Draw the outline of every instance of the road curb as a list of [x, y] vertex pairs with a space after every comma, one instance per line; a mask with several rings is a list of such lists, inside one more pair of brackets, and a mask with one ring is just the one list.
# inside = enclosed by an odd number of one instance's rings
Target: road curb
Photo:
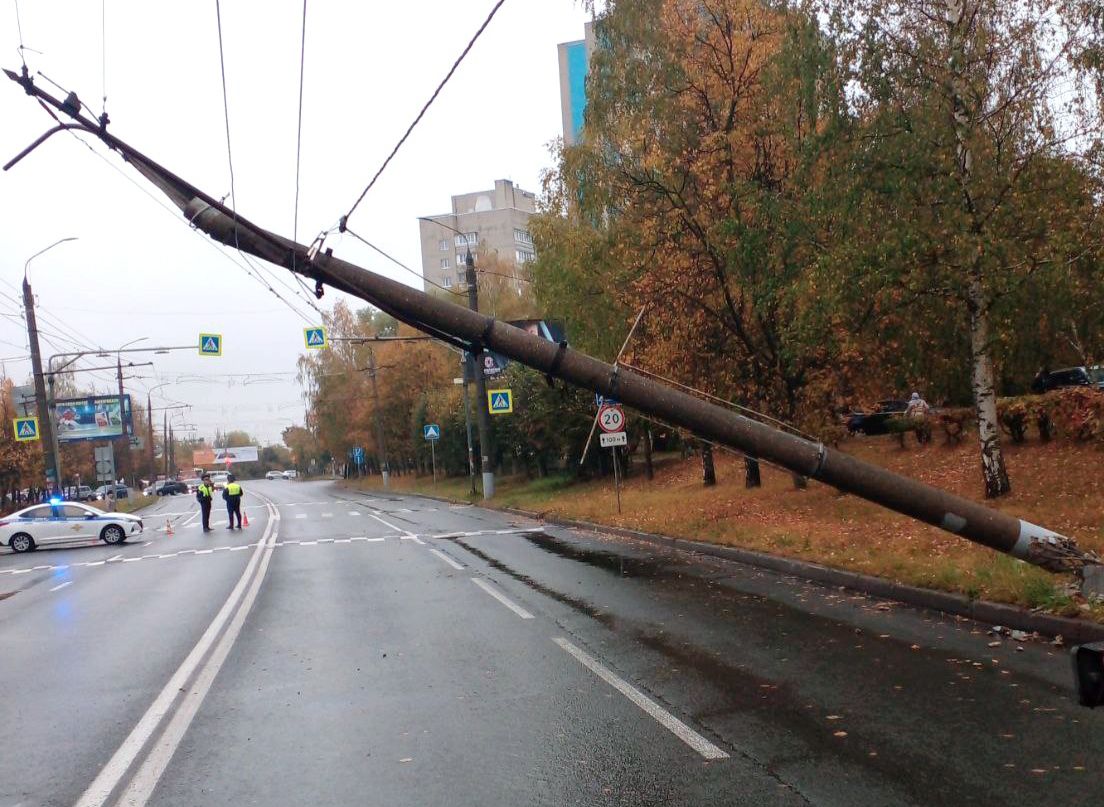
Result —
[[[1083, 643], [1104, 640], [1104, 626], [1080, 620], [1032, 612], [1018, 606], [973, 599], [966, 596], [898, 583], [882, 578], [837, 569], [810, 562], [745, 549], [646, 532], [509, 507], [497, 507], [483, 503], [476, 506], [533, 519], [558, 526], [581, 529], [635, 539], [658, 545], [736, 561], [750, 566], [767, 569], [822, 584], [840, 587], [930, 610], [1051, 637], [1060, 636], [1068, 643]], [[471, 504], [465, 501], [418, 493], [401, 493], [454, 504]]]

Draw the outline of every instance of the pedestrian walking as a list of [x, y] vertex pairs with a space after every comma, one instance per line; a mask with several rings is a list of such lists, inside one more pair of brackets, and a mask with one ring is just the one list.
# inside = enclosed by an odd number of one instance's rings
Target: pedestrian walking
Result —
[[905, 416], [910, 418], [926, 416], [930, 411], [930, 407], [926, 401], [918, 394], [920, 393], [913, 391], [906, 407]]
[[210, 515], [212, 507], [214, 488], [211, 483], [211, 475], [206, 473], [201, 477], [201, 481], [197, 489], [196, 497], [199, 503], [201, 509], [202, 527], [204, 532], [211, 532]]
[[236, 482], [234, 474], [228, 474], [227, 479], [227, 483], [223, 491], [223, 497], [226, 503], [228, 515], [228, 525], [227, 529], [233, 530], [235, 517], [236, 516], [238, 529], [242, 528], [241, 502], [243, 494], [242, 486]]

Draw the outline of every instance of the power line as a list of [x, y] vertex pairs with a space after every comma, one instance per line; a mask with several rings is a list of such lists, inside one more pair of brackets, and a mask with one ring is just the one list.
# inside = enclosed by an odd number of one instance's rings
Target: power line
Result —
[[224, 117], [226, 134], [230, 182], [231, 206], [236, 218], [236, 196], [234, 188], [234, 174], [232, 156], [226, 78], [220, 4], [219, 0], [215, 0], [219, 50], [221, 81], [224, 106]]
[[25, 46], [24, 45], [22, 28], [21, 23], [21, 17], [19, 9], [19, 4], [18, 0], [14, 0], [16, 18], [19, 41], [19, 48], [18, 48], [22, 63], [24, 68], [26, 68], [26, 63], [24, 55]]
[[403, 135], [376, 172], [366, 187], [343, 218], [343, 225], [348, 220], [418, 124], [440, 93], [506, 0], [498, 0], [487, 17], [466, 46]]
[[294, 212], [293, 223], [293, 241], [298, 241], [298, 222], [300, 187], [300, 171], [301, 149], [302, 119], [304, 88], [305, 62], [305, 39], [307, 16], [307, 0], [304, 0], [302, 15], [300, 64], [296, 157], [295, 186]]
[[346, 229], [346, 232], [400, 267], [427, 283], [447, 293], [459, 296], [462, 293], [438, 284], [426, 277], [421, 273], [414, 270], [350, 229]]

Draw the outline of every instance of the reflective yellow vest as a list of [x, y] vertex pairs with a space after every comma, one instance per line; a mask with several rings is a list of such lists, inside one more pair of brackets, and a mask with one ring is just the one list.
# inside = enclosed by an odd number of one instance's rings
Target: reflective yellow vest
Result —
[[236, 482], [231, 482], [226, 485], [226, 491], [228, 495], [234, 497], [242, 495], [242, 490], [241, 485]]

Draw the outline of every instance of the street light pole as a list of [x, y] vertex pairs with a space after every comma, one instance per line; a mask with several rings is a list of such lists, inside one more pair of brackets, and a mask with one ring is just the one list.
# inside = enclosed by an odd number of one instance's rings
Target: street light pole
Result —
[[[482, 353], [482, 345], [476, 345], [477, 351], [468, 351], [464, 375], [471, 373], [474, 377], [477, 401], [477, 424], [479, 435], [484, 500], [490, 499], [494, 496], [495, 486], [493, 439], [486, 388], [485, 376], [477, 362], [475, 352]], [[478, 286], [473, 257], [467, 235], [449, 225], [432, 218], [425, 218], [421, 220], [432, 222], [461, 236], [464, 240], [466, 251], [465, 260], [469, 310], [478, 312]], [[467, 387], [465, 383], [465, 396], [467, 399]]]
[[372, 389], [378, 449], [380, 457], [382, 479], [384, 488], [388, 488], [390, 472], [384, 432], [381, 415], [380, 402], [377, 380], [377, 368], [373, 349], [369, 348], [369, 372]]
[[33, 255], [26, 261], [22, 288], [32, 365], [37, 409], [39, 416], [39, 439], [42, 444], [47, 487], [56, 492], [60, 483], [60, 476], [57, 470], [56, 455], [53, 450], [54, 444], [54, 431], [45, 386], [34, 306], [34, 299], [28, 276], [29, 266], [32, 260], [62, 243], [78, 240], [74, 237], [67, 237], [58, 240]]

